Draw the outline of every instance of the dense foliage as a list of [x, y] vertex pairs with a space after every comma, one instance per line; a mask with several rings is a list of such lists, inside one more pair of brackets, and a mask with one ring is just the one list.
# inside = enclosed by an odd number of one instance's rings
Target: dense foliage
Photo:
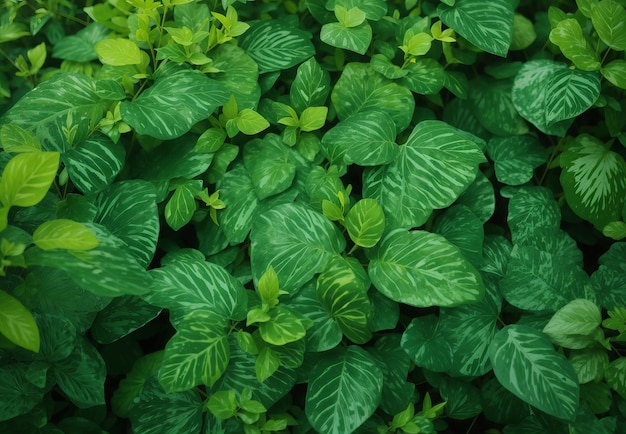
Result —
[[307, 0], [265, 1], [225, 0], [3, 0], [0, 15], [0, 251], [0, 433], [258, 433], [281, 432], [308, 433], [626, 433], [626, 242], [626, 75], [626, 0]]

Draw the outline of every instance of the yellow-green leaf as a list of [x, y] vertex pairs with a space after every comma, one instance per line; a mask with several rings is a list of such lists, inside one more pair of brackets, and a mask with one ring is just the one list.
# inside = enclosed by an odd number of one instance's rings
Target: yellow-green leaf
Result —
[[4, 335], [8, 340], [17, 345], [35, 352], [39, 352], [40, 344], [40, 337], [37, 325], [31, 313], [22, 304], [22, 303], [5, 291], [0, 290], [0, 334]]
[[116, 39], [106, 39], [99, 42], [94, 46], [100, 60], [103, 64], [115, 66], [133, 65], [141, 63], [141, 52], [138, 46], [134, 42], [127, 39], [118, 38]]
[[98, 246], [99, 242], [91, 231], [81, 223], [66, 219], [58, 219], [45, 222], [38, 227], [33, 234], [33, 242], [40, 248], [44, 250], [59, 249], [65, 249], [78, 251], [83, 250], [89, 250]]
[[16, 206], [26, 207], [33, 206], [40, 202], [48, 191], [56, 175], [59, 164], [59, 158], [60, 156], [58, 152], [30, 152], [17, 155], [12, 158], [6, 166], [0, 181], [0, 200], [5, 207]]

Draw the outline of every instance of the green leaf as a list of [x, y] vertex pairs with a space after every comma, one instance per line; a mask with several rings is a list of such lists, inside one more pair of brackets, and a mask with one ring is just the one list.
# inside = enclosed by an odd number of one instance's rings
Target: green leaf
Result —
[[27, 207], [36, 205], [44, 198], [56, 176], [59, 163], [59, 153], [55, 152], [30, 152], [13, 156], [5, 166], [0, 183], [0, 200], [6, 208], [14, 206]]
[[533, 243], [537, 238], [537, 234], [541, 232], [544, 237], [547, 234], [553, 235], [557, 233], [559, 229], [561, 220], [561, 212], [557, 202], [554, 198], [552, 191], [544, 187], [530, 186], [523, 187], [515, 191], [509, 202], [507, 220], [509, 228], [511, 232], [511, 237], [514, 244]]
[[283, 143], [279, 136], [272, 134], [268, 134], [262, 140], [256, 139], [249, 142], [245, 145], [243, 155], [245, 165], [253, 185], [257, 197], [262, 200], [268, 197], [284, 191], [292, 185], [296, 171], [296, 165], [294, 161], [293, 151]]
[[596, 414], [600, 414], [608, 412], [610, 410], [613, 400], [611, 389], [605, 382], [601, 382], [597, 383], [593, 382], [581, 385], [581, 395], [582, 395], [592, 411]]
[[30, 382], [27, 377], [27, 371], [30, 366], [25, 363], [12, 363], [10, 364], [5, 364], [0, 371], [0, 421], [5, 421], [29, 412], [43, 399], [44, 391]]
[[591, 17], [593, 25], [601, 40], [611, 48], [618, 51], [622, 51], [626, 50], [626, 11], [623, 5], [613, 0], [602, 0], [591, 10]]
[[578, 21], [573, 18], [560, 21], [556, 27], [550, 33], [550, 41], [559, 47], [564, 55], [573, 62], [577, 68], [586, 71], [595, 71], [600, 69], [601, 65], [597, 54], [589, 44], [583, 33], [583, 31]]
[[488, 221], [494, 213], [495, 209], [495, 198], [494, 187], [488, 178], [479, 170], [475, 179], [467, 188], [456, 201], [455, 204], [467, 206], [483, 223]]
[[498, 332], [494, 338], [489, 348], [489, 355], [497, 379], [503, 386], [524, 401], [540, 409], [544, 412], [561, 419], [574, 420], [578, 406], [579, 396], [579, 388], [576, 375], [571, 365], [562, 354], [557, 353], [552, 345], [542, 333], [526, 326], [518, 325], [509, 325]]
[[368, 20], [377, 21], [384, 17], [387, 12], [387, 3], [382, 0], [329, 0], [326, 5], [330, 9], [336, 8], [336, 6], [342, 6], [347, 10], [357, 7], [366, 14], [364, 15]]
[[14, 123], [9, 123], [2, 126], [0, 135], [0, 139], [5, 152], [14, 153], [41, 151], [41, 145], [38, 139], [34, 133], [21, 127]]
[[563, 169], [561, 173], [560, 179], [568, 204], [577, 215], [591, 222], [598, 228], [602, 228], [612, 221], [620, 220], [626, 194], [626, 163], [620, 155], [607, 149], [605, 145], [593, 136], [581, 135], [575, 139], [574, 145], [567, 148], [561, 156], [560, 162]]
[[532, 179], [535, 169], [545, 163], [548, 157], [546, 150], [535, 136], [529, 135], [522, 136], [494, 137], [488, 142], [487, 150], [491, 159], [495, 164], [496, 178], [501, 182], [508, 185], [520, 185], [524, 184]]
[[219, 106], [224, 104], [228, 100], [229, 94], [220, 83], [197, 72], [182, 69], [168, 75], [159, 77], [151, 87], [144, 91], [133, 101], [122, 101], [120, 108], [123, 120], [131, 126], [139, 134], [145, 134], [160, 139], [171, 139], [179, 137], [188, 131], [197, 122], [208, 117]]
[[367, 342], [372, 337], [368, 325], [368, 321], [371, 310], [371, 304], [368, 297], [364, 280], [353, 267], [359, 267], [363, 271], [360, 264], [349, 263], [349, 259], [332, 259], [325, 270], [320, 274], [317, 280], [317, 296], [327, 311], [339, 327], [345, 336], [353, 342], [361, 344]]
[[142, 61], [141, 51], [136, 43], [128, 39], [118, 38], [106, 38], [95, 44], [94, 48], [101, 63], [114, 66], [135, 65], [140, 64]]
[[317, 366], [312, 373], [306, 396], [305, 412], [308, 420], [315, 429], [322, 434], [333, 433], [351, 433], [372, 415], [380, 403], [383, 380], [382, 372], [374, 358], [358, 346], [350, 346], [344, 351], [331, 355]]
[[388, 234], [377, 247], [368, 269], [369, 275], [376, 288], [386, 296], [396, 301], [418, 307], [437, 306], [453, 306], [468, 302], [480, 300], [485, 292], [481, 277], [471, 264], [467, 261], [456, 247], [449, 243], [441, 236], [423, 231], [413, 231], [397, 230]]
[[346, 164], [355, 163], [362, 166], [372, 166], [390, 163], [399, 153], [399, 147], [395, 144], [396, 132], [396, 127], [393, 120], [387, 113], [373, 110], [361, 113], [357, 113], [342, 121], [326, 132], [322, 139], [321, 144], [323, 150], [333, 147], [342, 155]]
[[610, 363], [605, 372], [606, 381], [608, 385], [620, 395], [622, 399], [626, 399], [626, 357], [620, 357]]
[[59, 249], [76, 250], [88, 250], [96, 247], [100, 244], [93, 233], [86, 227], [80, 223], [71, 220], [63, 219], [58, 219], [45, 222], [37, 228], [33, 234], [33, 243], [43, 250]]
[[496, 80], [480, 77], [471, 81], [469, 85], [469, 98], [473, 108], [473, 112], [483, 127], [493, 134], [501, 136], [520, 135], [528, 132], [528, 127], [526, 123], [515, 109], [512, 99], [512, 80]]
[[269, 127], [269, 123], [263, 116], [256, 112], [250, 109], [243, 109], [238, 115], [235, 119], [238, 130], [247, 135], [254, 135], [268, 128]]
[[328, 107], [323, 106], [321, 107], [307, 107], [302, 113], [300, 117], [300, 125], [301, 131], [308, 132], [317, 130], [323, 127], [326, 120], [327, 115], [328, 111]]
[[261, 323], [259, 327], [260, 334], [263, 340], [273, 345], [281, 346], [301, 339], [305, 336], [306, 330], [300, 319], [289, 310], [281, 306], [276, 306], [270, 313], [270, 317], [269, 321]]
[[126, 243], [130, 252], [142, 266], [146, 267], [151, 261], [155, 252], [160, 227], [156, 199], [156, 192], [153, 185], [143, 180], [127, 180], [112, 185], [100, 193], [94, 204], [98, 209], [98, 213], [94, 221], [108, 228], [110, 232]]
[[232, 390], [226, 390], [217, 392], [211, 395], [206, 405], [209, 410], [217, 417], [224, 420], [235, 416], [239, 406], [235, 392]]
[[379, 53], [373, 55], [370, 61], [370, 65], [373, 70], [381, 74], [385, 77], [392, 80], [400, 78], [405, 76], [410, 72], [406, 69], [404, 69], [399, 66], [394, 64], [384, 55]]
[[603, 381], [605, 371], [609, 364], [609, 358], [605, 348], [589, 348], [581, 350], [574, 350], [570, 351], [569, 360], [577, 374], [578, 380], [581, 385], [586, 383]]
[[253, 275], [257, 280], [270, 265], [275, 269], [283, 290], [293, 294], [317, 272], [320, 272], [330, 257], [342, 251], [345, 246], [345, 240], [337, 227], [324, 216], [299, 204], [283, 204], [275, 207], [257, 217], [254, 221], [250, 237], [251, 241], [251, 262]]
[[217, 313], [207, 310], [194, 310], [185, 315], [177, 325], [177, 332], [167, 343], [161, 367], [159, 371], [159, 382], [167, 393], [180, 392], [191, 389], [202, 384], [211, 386], [218, 380], [225, 370], [229, 362], [229, 347], [226, 330], [229, 321]]
[[77, 62], [89, 62], [98, 58], [98, 55], [95, 49], [96, 44], [106, 38], [111, 31], [97, 22], [93, 22], [73, 35], [63, 37], [54, 43], [52, 57]]
[[549, 125], [553, 125], [559, 122], [573, 118], [587, 111], [596, 101], [600, 95], [600, 76], [598, 72], [588, 72], [569, 69], [562, 69], [553, 73], [546, 87], [545, 104], [546, 121]]
[[173, 434], [177, 432], [194, 433], [200, 432], [203, 422], [203, 402], [197, 390], [191, 390], [179, 393], [167, 393], [163, 390], [156, 377], [154, 375], [146, 381], [140, 396], [130, 412], [130, 420], [134, 432], [146, 434]]
[[102, 134], [93, 134], [90, 138], [79, 143], [75, 146], [62, 154], [62, 159], [68, 171], [69, 176], [73, 183], [81, 192], [86, 194], [99, 192], [109, 186], [120, 172], [125, 161], [126, 153], [124, 146], [120, 143], [114, 143], [109, 137]]
[[[162, 181], [168, 182], [176, 178], [184, 178], [191, 179], [205, 173], [210, 166], [216, 164], [215, 161], [220, 159], [220, 154], [223, 152], [227, 153], [230, 145], [224, 143], [216, 153], [203, 153], [196, 148], [196, 144], [187, 137], [180, 137], [182, 138], [164, 143], [138, 159], [143, 160], [145, 157], [145, 163], [137, 171], [137, 177], [152, 181]], [[213, 183], [216, 181], [209, 181]]]
[[269, 347], [264, 347], [261, 351], [257, 357], [255, 364], [256, 374], [257, 378], [259, 382], [264, 382], [268, 378], [272, 376], [280, 366], [280, 361], [274, 351]]
[[600, 309], [593, 302], [583, 299], [575, 299], [570, 302], [558, 310], [552, 317], [543, 330], [548, 336], [573, 335], [588, 335], [598, 329], [602, 320]]
[[68, 118], [81, 119], [88, 123], [97, 124], [105, 113], [107, 104], [96, 93], [96, 81], [82, 74], [60, 73], [47, 80], [25, 95], [9, 110], [2, 117], [2, 123], [13, 122], [25, 129], [33, 131], [40, 140], [44, 150], [65, 152], [65, 144], [56, 139], [55, 131], [61, 131], [66, 124]]
[[443, 88], [445, 80], [445, 71], [441, 64], [433, 59], [427, 58], [422, 58], [408, 64], [404, 69], [409, 73], [401, 79], [400, 83], [412, 91], [416, 93], [425, 95], [436, 94]]
[[221, 72], [216, 74], [212, 74], [211, 78], [221, 83], [229, 93], [234, 95], [240, 108], [255, 108], [261, 94], [258, 82], [258, 66], [256, 62], [238, 46], [234, 44], [221, 44], [211, 50], [212, 66]]
[[328, 23], [323, 25], [320, 34], [320, 39], [327, 44], [334, 47], [346, 49], [361, 54], [365, 54], [369, 46], [372, 39], [372, 29], [368, 22], [363, 22], [356, 26], [347, 26], [341, 23]]
[[144, 302], [140, 297], [134, 296], [123, 296], [114, 298], [104, 309], [99, 311], [91, 326], [90, 331], [91, 335], [98, 343], [105, 344], [109, 344], [118, 340], [134, 331], [139, 329], [159, 315], [162, 309]]
[[287, 69], [311, 57], [315, 52], [313, 45], [305, 32], [276, 20], [264, 20], [253, 24], [247, 32], [238, 39], [239, 46], [259, 65], [259, 73], [276, 71]]
[[490, 1], [486, 0], [456, 0], [453, 6], [439, 4], [438, 13], [443, 23], [450, 27], [473, 44], [485, 51], [505, 58], [512, 40], [514, 15], [514, 4], [507, 0]]
[[111, 406], [114, 413], [120, 417], [128, 417], [135, 403], [135, 400], [139, 401], [139, 397], [142, 393], [144, 386], [159, 368], [163, 357], [163, 351], [158, 351], [141, 357], [135, 361], [131, 369], [123, 380], [121, 380], [111, 399]]
[[514, 17], [513, 28], [513, 35], [509, 50], [524, 50], [533, 44], [537, 38], [537, 34], [535, 30], [533, 22], [521, 14], [516, 13]]
[[616, 59], [604, 66], [601, 70], [602, 75], [611, 83], [616, 86], [622, 89], [626, 89], [626, 60]]
[[[238, 165], [223, 175], [218, 184], [218, 188], [223, 201], [225, 205], [225, 209], [221, 210], [218, 218], [223, 231], [230, 243], [240, 243], [244, 241], [252, 227], [253, 218], [258, 208], [258, 197], [255, 193], [256, 191], [248, 173], [242, 165]], [[268, 166], [257, 166], [259, 169], [267, 171], [273, 168], [267, 160], [260, 159], [261, 164], [266, 163]], [[269, 185], [265, 188], [276, 188], [276, 185]], [[274, 176], [275, 182], [278, 177]], [[279, 184], [279, 188], [284, 185]]]
[[482, 262], [482, 254], [484, 234], [483, 225], [479, 218], [467, 207], [463, 205], [453, 205], [444, 212], [441, 216], [437, 218], [433, 227], [433, 232], [444, 236], [450, 242], [460, 249], [463, 255], [476, 267], [480, 266]]
[[336, 17], [343, 27], [349, 28], [356, 27], [360, 25], [366, 20], [366, 13], [357, 7], [349, 8], [349, 9], [340, 5], [336, 4], [334, 8], [334, 12]]
[[373, 70], [368, 64], [348, 63], [344, 69], [331, 94], [331, 99], [339, 120], [344, 120], [355, 114], [373, 110], [386, 112], [393, 120], [398, 132], [406, 129], [412, 118], [415, 104], [413, 95], [408, 89], [392, 82]]
[[[555, 96], [549, 93], [549, 87], [557, 73], [567, 71], [567, 64], [548, 60], [534, 60], [524, 63], [515, 78], [512, 90], [512, 101], [518, 113], [544, 133], [552, 135], [564, 136], [573, 121], [571, 119], [556, 123], [548, 122], [548, 116], [555, 118], [559, 116], [560, 112], [555, 112], [547, 102], [549, 98], [554, 100]], [[567, 102], [573, 104], [577, 97], [569, 95], [573, 98]], [[556, 89], [560, 96], [564, 89]]]
[[39, 352], [40, 348], [40, 333], [36, 322], [32, 315], [24, 305], [18, 300], [3, 290], [0, 290], [0, 334], [13, 343], [34, 352]]
[[426, 222], [433, 210], [449, 206], [475, 178], [478, 164], [486, 160], [478, 146], [457, 129], [441, 121], [423, 121], [418, 124], [412, 132], [405, 145], [401, 146], [399, 156], [389, 165], [376, 168], [365, 172], [364, 177], [363, 196], [377, 199], [384, 209], [389, 227], [398, 228], [409, 228], [419, 226]]
[[412, 319], [402, 336], [401, 345], [402, 349], [410, 356], [412, 361], [418, 366], [436, 372], [444, 372], [449, 370], [451, 366], [451, 361], [453, 354], [451, 345], [443, 334], [443, 330], [439, 325], [439, 319], [434, 315], [430, 314]]
[[164, 214], [167, 223], [173, 230], [177, 231], [190, 222], [191, 219], [197, 208], [197, 205], [195, 199], [195, 195], [200, 189], [196, 188], [195, 183], [183, 183], [176, 188], [172, 196], [165, 207]]
[[76, 345], [71, 355], [65, 359], [56, 363], [52, 369], [57, 382], [61, 389], [67, 396], [73, 404], [80, 408], [87, 408], [105, 404], [104, 389], [104, 384], [106, 376], [106, 367], [104, 361], [97, 349], [84, 338], [81, 338], [76, 341]]
[[489, 420], [497, 423], [508, 424], [519, 422], [531, 414], [531, 407], [527, 405], [515, 395], [503, 387], [494, 376], [482, 385], [480, 393], [481, 403], [485, 417]]
[[445, 410], [446, 416], [456, 420], [470, 419], [479, 416], [482, 412], [479, 389], [471, 383], [458, 379], [445, 376], [438, 385], [438, 388], [442, 398], [445, 402]]
[[309, 107], [324, 106], [330, 90], [330, 78], [328, 72], [321, 68], [313, 56], [299, 66], [294, 80], [290, 89], [290, 101], [295, 110], [300, 113]]
[[220, 266], [208, 262], [192, 261], [178, 261], [151, 271], [154, 281], [150, 292], [144, 295], [144, 299], [154, 305], [170, 309], [176, 317], [181, 318], [194, 310], [212, 310], [215, 314], [234, 320], [241, 320], [245, 318], [247, 309], [245, 290], [241, 283]]
[[374, 246], [379, 241], [383, 234], [385, 227], [385, 219], [383, 210], [376, 200], [367, 198], [359, 201], [352, 207], [346, 216], [344, 224], [352, 241], [359, 246], [369, 248]]

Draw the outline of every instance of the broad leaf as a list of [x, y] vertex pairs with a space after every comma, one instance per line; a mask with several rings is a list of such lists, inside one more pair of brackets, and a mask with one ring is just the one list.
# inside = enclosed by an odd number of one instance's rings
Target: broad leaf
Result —
[[[218, 218], [222, 229], [227, 239], [231, 244], [243, 242], [246, 238], [252, 227], [253, 218], [258, 209], [259, 200], [255, 193], [255, 189], [249, 174], [242, 165], [238, 165], [223, 175], [218, 184], [218, 188], [226, 208], [220, 212]], [[261, 166], [263, 171], [271, 168]], [[275, 184], [270, 187], [275, 189]]]
[[605, 349], [603, 348], [592, 347], [587, 349], [570, 351], [569, 360], [577, 375], [580, 385], [591, 382], [600, 382], [604, 377], [606, 369], [609, 365], [609, 357]]
[[347, 27], [340, 23], [335, 22], [323, 24], [320, 34], [320, 39], [324, 42], [334, 47], [345, 49], [361, 54], [365, 54], [370, 44], [372, 37], [372, 29], [369, 23], [365, 22], [353, 27]]
[[377, 21], [386, 16], [388, 4], [383, 0], [329, 0], [326, 4], [327, 7], [331, 9], [338, 5], [342, 6], [348, 10], [357, 7], [363, 12], [368, 20]]
[[576, 214], [592, 223], [600, 229], [610, 222], [620, 220], [622, 210], [626, 196], [626, 163], [620, 155], [607, 149], [605, 145], [593, 136], [582, 135], [576, 138], [573, 146], [567, 148], [561, 156], [560, 162], [563, 169], [560, 179], [568, 204]]
[[368, 64], [350, 63], [344, 69], [331, 94], [331, 100], [337, 112], [338, 120], [344, 120], [355, 114], [374, 110], [386, 112], [393, 120], [399, 132], [405, 129], [409, 124], [413, 114], [415, 104], [413, 96], [409, 90], [392, 82], [373, 70]]
[[444, 212], [441, 216], [437, 218], [433, 227], [433, 232], [443, 236], [451, 243], [458, 247], [462, 254], [476, 267], [480, 266], [482, 262], [482, 255], [484, 234], [483, 225], [479, 218], [467, 207], [463, 205], [453, 205]]
[[543, 334], [529, 327], [520, 325], [510, 325], [498, 332], [494, 338], [489, 348], [489, 355], [497, 379], [503, 386], [524, 401], [555, 417], [568, 420], [575, 419], [579, 396], [579, 388], [576, 375], [571, 365], [562, 354], [557, 353], [551, 344]]
[[604, 66], [601, 70], [602, 75], [612, 84], [622, 89], [626, 89], [626, 60], [617, 59], [611, 62]]
[[181, 260], [151, 271], [154, 281], [150, 291], [143, 298], [151, 304], [170, 309], [175, 316], [180, 319], [190, 312], [197, 310], [210, 310], [219, 315], [235, 320], [242, 320], [246, 315], [246, 298], [245, 291], [241, 283], [220, 266], [211, 263], [198, 261], [185, 261]]
[[306, 396], [305, 412], [310, 423], [319, 432], [323, 434], [332, 433], [351, 433], [372, 415], [380, 403], [383, 383], [383, 376], [381, 370], [373, 357], [359, 347], [351, 346], [344, 351], [329, 354], [326, 360], [317, 365], [312, 373]]
[[299, 66], [294, 80], [290, 89], [290, 98], [291, 104], [297, 112], [302, 112], [308, 107], [324, 106], [330, 90], [330, 78], [328, 72], [322, 69], [316, 61], [314, 57], [308, 60]]
[[471, 264], [466, 260], [457, 248], [438, 235], [422, 231], [413, 231], [397, 230], [388, 234], [377, 247], [370, 263], [368, 271], [373, 283], [378, 290], [388, 297], [396, 301], [418, 307], [437, 306], [453, 306], [481, 299], [485, 291], [481, 277]]
[[151, 87], [144, 91], [133, 101], [123, 101], [120, 106], [122, 119], [132, 127], [138, 133], [161, 139], [174, 139], [184, 134], [197, 122], [208, 117], [219, 106], [227, 102], [229, 94], [219, 82], [210, 79], [198, 72], [183, 69], [168, 75], [159, 77]]
[[620, 357], [610, 363], [605, 372], [606, 381], [608, 385], [620, 395], [622, 399], [626, 399], [626, 358]]
[[458, 130], [441, 121], [423, 121], [414, 128], [405, 145], [401, 146], [400, 153], [392, 163], [365, 172], [363, 196], [376, 198], [383, 207], [390, 227], [399, 228], [408, 228], [420, 226], [425, 222], [434, 209], [443, 208], [451, 204], [475, 178], [478, 164], [486, 160], [477, 145]]
[[440, 63], [433, 59], [427, 58], [421, 58], [408, 64], [404, 69], [409, 73], [401, 78], [400, 83], [415, 93], [425, 95], [437, 94], [443, 88], [445, 80], [445, 73], [444, 69]]
[[230, 353], [226, 330], [229, 320], [209, 310], [196, 310], [188, 313], [177, 325], [177, 332], [167, 343], [161, 367], [159, 371], [159, 381], [167, 393], [186, 391], [202, 384], [212, 386], [220, 377], [228, 366]]
[[71, 220], [63, 219], [49, 220], [38, 227], [33, 234], [33, 243], [43, 250], [59, 249], [76, 250], [88, 250], [97, 247], [99, 243], [94, 234], [86, 227], [80, 223]]
[[469, 98], [472, 104], [475, 115], [484, 128], [493, 134], [500, 135], [516, 135], [525, 134], [528, 130], [527, 124], [517, 112], [513, 104], [511, 93], [513, 84], [512, 80], [489, 80], [483, 77], [480, 77], [471, 81], [469, 85]]
[[219, 82], [226, 88], [228, 92], [234, 95], [240, 109], [256, 107], [261, 92], [258, 82], [258, 64], [238, 46], [234, 44], [227, 43], [218, 46], [211, 50], [212, 67], [217, 69], [221, 72], [211, 75], [211, 78]]
[[509, 228], [511, 232], [511, 237], [514, 244], [529, 243], [535, 240], [538, 233], [549, 234], [556, 234], [559, 228], [561, 219], [561, 211], [551, 191], [545, 187], [529, 186], [515, 190], [509, 202], [507, 220]]
[[555, 313], [543, 330], [548, 336], [573, 335], [586, 335], [590, 334], [598, 328], [602, 320], [600, 309], [591, 301], [583, 299], [574, 299]]
[[264, 341], [272, 345], [282, 346], [299, 340], [305, 337], [306, 330], [301, 320], [293, 313], [288, 309], [282, 306], [277, 306], [271, 313], [268, 321], [260, 324], [259, 328], [259, 332]]
[[243, 156], [245, 165], [254, 186], [254, 190], [257, 197], [261, 200], [285, 190], [292, 184], [296, 171], [296, 165], [294, 162], [293, 151], [281, 141], [280, 137], [273, 134], [268, 134], [262, 140], [256, 139], [249, 142], [245, 145]]
[[444, 372], [450, 370], [453, 353], [452, 348], [441, 327], [438, 318], [434, 315], [430, 314], [413, 319], [407, 327], [402, 336], [401, 347], [417, 366], [436, 372]]
[[146, 266], [150, 263], [155, 252], [159, 229], [158, 211], [156, 205], [156, 191], [152, 184], [141, 180], [129, 180], [112, 185], [101, 193], [95, 203], [98, 209], [98, 213], [95, 219], [96, 222], [108, 228], [111, 233], [118, 237], [127, 244], [131, 253], [141, 265]]
[[52, 57], [77, 62], [89, 62], [98, 58], [97, 54], [94, 47], [97, 43], [106, 38], [110, 30], [96, 22], [93, 22], [73, 35], [63, 37], [55, 42], [52, 53]]
[[618, 51], [622, 51], [626, 50], [626, 18], [626, 11], [623, 5], [616, 1], [612, 0], [602, 0], [592, 9], [591, 14], [592, 23], [600, 38], [611, 48]]
[[276, 272], [280, 281], [282, 290], [293, 293], [314, 276], [315, 272], [320, 272], [330, 257], [342, 251], [345, 246], [345, 240], [337, 227], [324, 216], [299, 204], [283, 204], [275, 207], [257, 217], [254, 221], [251, 236], [251, 262], [253, 275], [257, 280], [271, 265]]
[[144, 386], [148, 383], [149, 387], [153, 384], [157, 384], [161, 390], [161, 387], [155, 378], [153, 383], [152, 376], [160, 367], [163, 356], [163, 351], [158, 351], [141, 357], [136, 360], [127, 374], [125, 378], [121, 380], [118, 387], [111, 398], [111, 407], [114, 413], [120, 417], [128, 417], [132, 408], [142, 393]]
[[22, 303], [4, 290], [0, 290], [0, 335], [2, 335], [10, 341], [15, 344], [35, 352], [38, 352], [40, 348], [40, 333], [36, 322], [32, 315]]
[[82, 193], [86, 194], [98, 192], [110, 185], [114, 179], [120, 172], [124, 163], [126, 153], [124, 148], [121, 143], [115, 143], [108, 137], [101, 134], [94, 134], [88, 139], [81, 142], [63, 154], [62, 159], [68, 171], [70, 178], [74, 184]]
[[98, 42], [94, 47], [99, 59], [102, 64], [115, 66], [134, 65], [140, 64], [142, 61], [142, 53], [137, 44], [131, 40], [123, 38], [107, 38]]
[[488, 1], [484, 0], [456, 0], [452, 6], [440, 4], [437, 12], [443, 22], [478, 47], [488, 52], [502, 57], [506, 57], [513, 33], [514, 9], [514, 4], [507, 0]]
[[385, 227], [385, 216], [382, 208], [375, 199], [364, 198], [358, 201], [350, 210], [346, 215], [344, 224], [352, 241], [357, 245], [362, 247], [371, 248], [379, 241], [383, 234]]
[[40, 402], [44, 395], [44, 391], [33, 384], [27, 379], [27, 375], [28, 365], [24, 363], [13, 363], [4, 365], [0, 373], [0, 421], [6, 421], [22, 414], [26, 414]]
[[56, 152], [31, 152], [16, 155], [9, 160], [4, 169], [0, 181], [0, 200], [6, 208], [14, 206], [29, 207], [38, 204], [44, 197], [50, 188], [56, 176], [59, 164], [59, 154]]
[[550, 41], [559, 47], [564, 55], [573, 62], [576, 67], [585, 71], [595, 71], [601, 68], [601, 64], [597, 54], [589, 44], [578, 21], [573, 18], [560, 21], [556, 27], [550, 33]]
[[202, 183], [191, 181], [178, 185], [165, 207], [164, 216], [168, 225], [176, 231], [180, 229], [190, 222], [197, 208], [195, 195], [202, 190]]
[[501, 182], [510, 185], [520, 185], [532, 180], [534, 169], [545, 163], [547, 158], [547, 152], [536, 137], [529, 135], [522, 136], [494, 137], [488, 142], [487, 149], [490, 157], [495, 163], [496, 178]]
[[399, 153], [399, 146], [395, 144], [396, 132], [396, 127], [392, 118], [387, 113], [372, 110], [361, 113], [356, 113], [327, 131], [321, 142], [322, 149], [333, 149], [338, 153], [343, 154], [343, 158], [346, 164], [355, 163], [362, 166], [372, 166], [390, 163]]
[[483, 385], [480, 391], [481, 404], [485, 417], [489, 420], [497, 423], [510, 424], [520, 421], [531, 414], [531, 407], [527, 405], [515, 395], [501, 385], [497, 378], [492, 377]]
[[552, 74], [545, 91], [545, 105], [546, 121], [550, 126], [575, 117], [592, 107], [600, 95], [600, 74], [597, 72], [589, 72], [567, 69], [560, 69]]
[[107, 344], [114, 342], [142, 327], [161, 313], [161, 308], [149, 304], [143, 301], [140, 297], [134, 296], [124, 296], [113, 299], [109, 305], [99, 312], [92, 324], [90, 332], [93, 337], [98, 343]]
[[259, 73], [271, 72], [289, 68], [311, 57], [315, 52], [307, 34], [299, 29], [292, 27], [275, 20], [264, 20], [252, 25], [248, 31], [238, 39], [239, 45], [259, 66]]
[[479, 416], [482, 412], [482, 408], [480, 402], [480, 398], [479, 389], [470, 382], [459, 379], [444, 376], [437, 386], [442, 398], [446, 403], [445, 408], [446, 416], [456, 420], [470, 419]]

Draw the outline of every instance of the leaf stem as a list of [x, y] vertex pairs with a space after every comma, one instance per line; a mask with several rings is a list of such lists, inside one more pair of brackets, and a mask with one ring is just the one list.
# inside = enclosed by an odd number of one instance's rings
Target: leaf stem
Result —
[[546, 163], [546, 167], [543, 172], [538, 182], [539, 187], [540, 186], [542, 185], [545, 178], [550, 167], [550, 166], [556, 157], [557, 153], [559, 150], [563, 141], [563, 138], [561, 138], [554, 149], [550, 157]]

